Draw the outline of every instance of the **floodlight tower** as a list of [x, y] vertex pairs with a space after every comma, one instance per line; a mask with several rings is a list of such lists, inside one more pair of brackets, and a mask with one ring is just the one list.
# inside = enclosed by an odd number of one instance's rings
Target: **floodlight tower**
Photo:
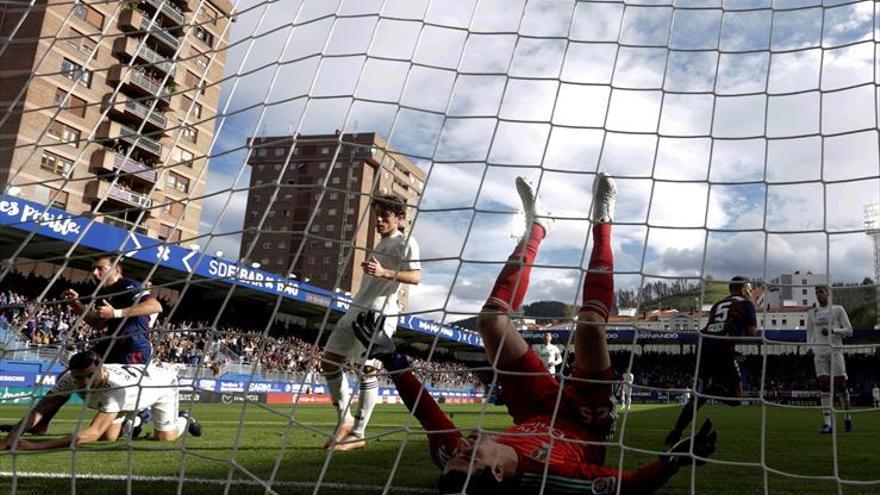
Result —
[[880, 254], [880, 204], [876, 203], [864, 206], [865, 230], [866, 234], [872, 238], [873, 242], [874, 274], [874, 280], [876, 296], [877, 322], [874, 329], [880, 328], [880, 285]]

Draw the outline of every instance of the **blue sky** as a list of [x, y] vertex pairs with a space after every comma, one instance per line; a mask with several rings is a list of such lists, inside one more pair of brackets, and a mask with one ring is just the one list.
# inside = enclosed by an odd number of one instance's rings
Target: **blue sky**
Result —
[[[536, 180], [547, 208], [561, 219], [537, 261], [557, 268], [535, 269], [528, 299], [577, 300], [583, 251], [588, 248], [586, 220], [594, 171], [602, 170], [618, 178], [621, 191], [615, 241], [617, 269], [652, 276], [727, 277], [735, 273], [771, 278], [795, 270], [830, 271], [833, 280], [859, 280], [872, 275], [871, 240], [861, 232], [863, 205], [879, 201], [873, 33], [875, 26], [872, 3], [775, 2], [749, 1], [717, 2], [693, 0], [671, 6], [561, 1], [403, 1], [279, 1], [272, 4], [242, 1], [227, 60], [222, 106], [228, 106], [213, 154], [238, 148], [253, 135], [376, 130], [431, 173], [414, 231], [426, 260], [459, 255], [464, 262], [426, 262], [424, 282], [413, 294], [414, 309], [471, 312], [479, 308], [500, 266], [467, 262], [504, 261], [515, 243], [508, 233], [518, 202], [512, 182], [517, 174]], [[202, 217], [202, 231], [220, 234], [241, 229], [245, 193], [212, 196]], [[249, 183], [244, 149], [212, 159], [207, 190], [227, 191], [238, 176], [240, 188]], [[210, 248], [237, 254], [237, 235], [214, 240]], [[640, 276], [620, 275], [618, 286], [631, 287], [643, 282]]]

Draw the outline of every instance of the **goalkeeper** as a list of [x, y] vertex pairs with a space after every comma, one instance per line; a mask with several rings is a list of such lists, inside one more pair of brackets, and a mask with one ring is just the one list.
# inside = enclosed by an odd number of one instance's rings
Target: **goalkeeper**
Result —
[[605, 444], [613, 432], [614, 412], [611, 392], [613, 376], [604, 327], [613, 298], [613, 260], [610, 245], [611, 218], [616, 196], [614, 182], [599, 174], [594, 189], [594, 241], [575, 338], [575, 372], [564, 378], [564, 387], [551, 375], [515, 328], [507, 314], [521, 306], [539, 244], [550, 230], [552, 220], [543, 216], [531, 185], [519, 177], [516, 185], [532, 227], [506, 263], [478, 320], [488, 359], [496, 366], [499, 384], [506, 390], [518, 390], [507, 397], [507, 408], [515, 424], [502, 432], [491, 433], [481, 430], [464, 437], [423, 388], [403, 356], [395, 352], [393, 341], [381, 330], [383, 322], [373, 313], [361, 314], [352, 325], [355, 335], [384, 363], [408, 408], [427, 431], [432, 459], [442, 472], [438, 483], [441, 493], [499, 494], [508, 493], [544, 493], [645, 494], [663, 485], [684, 463], [700, 462], [714, 451], [717, 435], [707, 420], [694, 438], [684, 439], [656, 461], [629, 472], [604, 467]]

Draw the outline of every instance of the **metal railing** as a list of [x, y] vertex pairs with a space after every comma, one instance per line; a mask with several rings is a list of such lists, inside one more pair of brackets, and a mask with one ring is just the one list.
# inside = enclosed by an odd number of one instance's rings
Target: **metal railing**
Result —
[[144, 74], [133, 70], [130, 77], [130, 82], [142, 88], [152, 95], [164, 100], [168, 100], [170, 97], [170, 91], [166, 88], [164, 88]]
[[167, 123], [167, 118], [159, 112], [153, 111], [151, 112], [148, 107], [136, 101], [130, 100], [125, 100], [125, 108], [129, 111], [148, 120], [150, 122], [157, 126], [164, 128]]
[[139, 28], [176, 51], [180, 45], [180, 40], [170, 34], [161, 26], [150, 21], [150, 19], [144, 18]]
[[118, 169], [124, 172], [130, 173], [145, 180], [155, 183], [158, 177], [158, 171], [142, 163], [114, 152], [114, 166]]
[[169, 1], [163, 0], [146, 0], [146, 2], [154, 7], [171, 20], [178, 25], [183, 25], [185, 22], [185, 17], [183, 13]]
[[123, 125], [120, 125], [120, 134], [118, 138], [141, 148], [158, 156], [161, 156], [163, 146], [158, 142], [150, 138], [141, 135], [135, 130]]
[[152, 206], [152, 200], [146, 196], [123, 188], [123, 187], [113, 184], [108, 191], [108, 196], [112, 197], [127, 203], [144, 208], [148, 208]]

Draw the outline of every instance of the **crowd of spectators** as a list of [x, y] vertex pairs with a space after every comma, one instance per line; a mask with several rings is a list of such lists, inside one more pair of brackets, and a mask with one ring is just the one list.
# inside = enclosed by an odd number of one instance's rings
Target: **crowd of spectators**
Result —
[[[308, 377], [308, 381], [320, 381], [319, 349], [305, 329], [297, 326], [273, 326], [267, 334], [261, 329], [250, 329], [239, 326], [222, 327], [214, 331], [205, 323], [179, 322], [163, 322], [161, 318], [152, 330], [151, 339], [156, 357], [161, 361], [209, 367], [219, 374], [228, 365], [255, 365], [263, 375], [285, 373]], [[32, 294], [7, 288], [0, 290], [0, 325], [19, 333], [18, 337], [24, 344], [34, 347], [66, 345], [70, 350], [82, 350], [93, 344], [100, 334], [83, 321], [76, 324], [77, 317], [65, 303], [35, 304]], [[811, 357], [805, 354], [782, 354], [769, 356], [765, 367], [762, 355], [745, 355], [740, 362], [744, 390], [755, 392], [763, 386], [770, 393], [786, 390], [818, 390]], [[632, 357], [629, 352], [611, 352], [613, 366], [619, 377], [631, 364], [636, 384], [658, 389], [685, 389], [692, 386], [697, 355], [643, 352]], [[473, 368], [486, 368], [487, 363], [463, 363], [444, 353], [435, 353], [429, 357], [425, 352], [407, 347], [403, 350], [409, 355], [411, 364], [423, 381], [432, 388], [480, 388], [491, 381], [491, 373]], [[880, 379], [876, 370], [880, 367], [880, 351], [873, 354], [851, 354], [847, 356], [850, 389], [866, 392]]]

